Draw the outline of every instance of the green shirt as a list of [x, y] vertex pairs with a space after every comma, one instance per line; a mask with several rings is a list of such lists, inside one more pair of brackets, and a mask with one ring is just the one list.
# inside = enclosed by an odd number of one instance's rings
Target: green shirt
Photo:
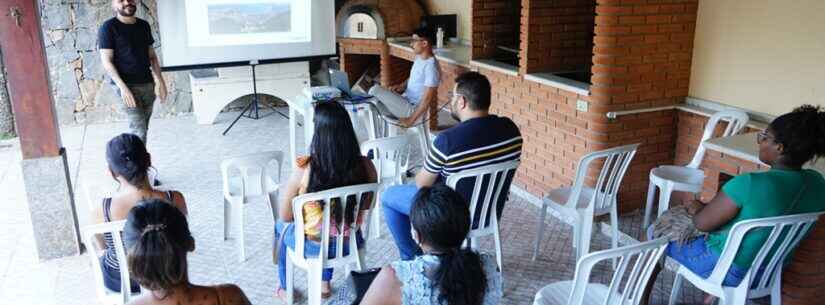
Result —
[[[738, 214], [730, 221], [717, 230], [709, 234], [706, 244], [715, 254], [721, 254], [728, 236], [729, 231], [734, 224], [746, 220], [794, 214], [816, 212], [825, 210], [825, 180], [819, 172], [812, 170], [795, 171], [772, 169], [766, 172], [759, 172], [740, 175], [734, 178], [724, 185], [722, 190], [736, 205], [739, 209]], [[769, 230], [749, 231], [744, 238], [734, 262], [739, 267], [745, 269], [750, 268], [758, 252], [770, 234]], [[808, 185], [793, 209], [789, 208], [801, 190], [803, 179]]]

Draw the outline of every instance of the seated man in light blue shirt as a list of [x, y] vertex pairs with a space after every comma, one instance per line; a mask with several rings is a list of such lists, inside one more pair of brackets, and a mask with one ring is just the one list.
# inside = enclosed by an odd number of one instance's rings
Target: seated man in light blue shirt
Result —
[[404, 127], [411, 127], [428, 111], [430, 107], [436, 105], [437, 89], [440, 83], [440, 73], [438, 65], [433, 53], [433, 46], [435, 42], [435, 34], [427, 28], [419, 28], [413, 33], [411, 44], [415, 54], [415, 59], [407, 81], [389, 87], [390, 90], [401, 95], [405, 99], [396, 98], [387, 94], [374, 93], [393, 114], [399, 118], [399, 124]]

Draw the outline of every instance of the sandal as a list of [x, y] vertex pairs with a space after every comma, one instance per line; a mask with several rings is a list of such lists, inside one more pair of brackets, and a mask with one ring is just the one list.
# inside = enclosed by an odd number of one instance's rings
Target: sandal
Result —
[[[275, 293], [275, 297], [280, 300], [283, 304], [287, 304], [287, 294], [285, 289], [281, 288], [277, 288]], [[302, 296], [299, 291], [293, 291], [293, 300], [296, 301], [301, 300]]]

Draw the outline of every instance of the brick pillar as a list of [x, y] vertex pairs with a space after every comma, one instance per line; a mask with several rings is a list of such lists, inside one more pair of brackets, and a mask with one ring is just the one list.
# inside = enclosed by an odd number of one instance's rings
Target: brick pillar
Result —
[[[607, 0], [598, 0], [596, 9], [591, 98], [593, 112], [603, 112], [644, 108], [681, 103], [688, 94], [691, 61], [698, 0], [671, 1], [666, 3], [656, 0], [623, 1]], [[643, 203], [648, 181], [647, 177], [650, 169], [658, 165], [672, 163], [674, 158], [675, 132], [675, 111], [663, 111], [626, 116], [598, 127], [607, 136], [610, 146], [634, 143], [643, 143], [623, 183], [620, 206], [622, 210], [636, 209]]]

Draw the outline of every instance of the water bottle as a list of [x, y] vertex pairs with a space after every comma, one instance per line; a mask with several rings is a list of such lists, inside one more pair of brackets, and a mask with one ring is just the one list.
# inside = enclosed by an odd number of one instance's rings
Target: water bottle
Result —
[[437, 35], [436, 33], [437, 39], [437, 48], [443, 48], [444, 40], [444, 33], [443, 28], [439, 27], [437, 30]]

